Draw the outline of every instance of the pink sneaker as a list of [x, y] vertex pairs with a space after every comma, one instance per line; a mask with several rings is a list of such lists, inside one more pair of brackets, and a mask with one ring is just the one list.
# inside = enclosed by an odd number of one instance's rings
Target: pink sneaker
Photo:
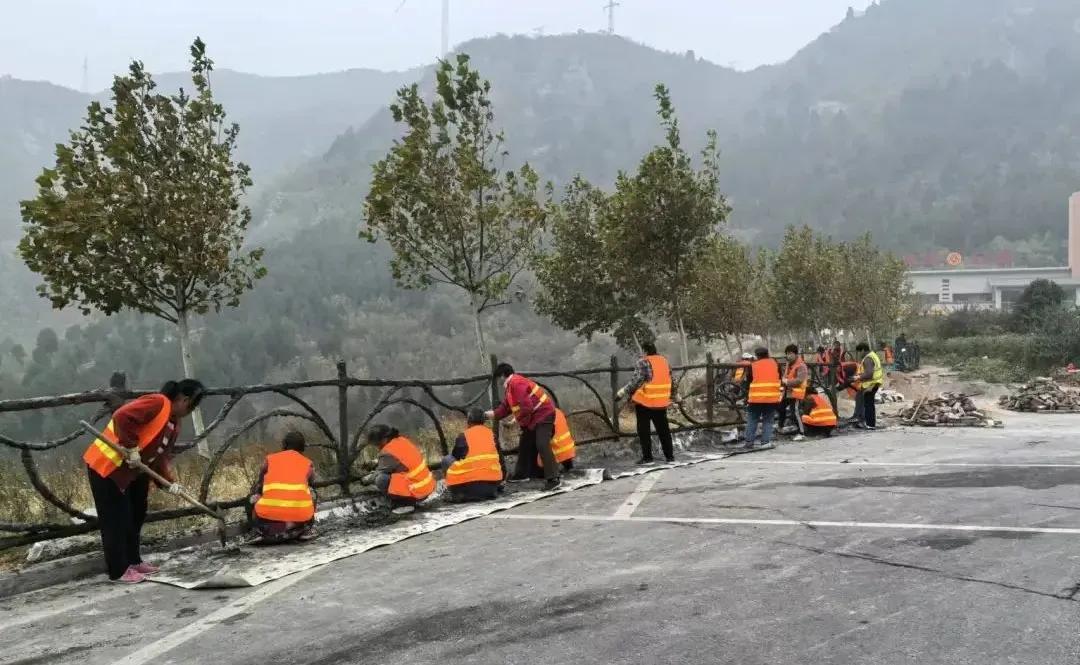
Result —
[[133, 566], [129, 566], [123, 575], [112, 582], [123, 584], [136, 584], [145, 581], [146, 577]]
[[160, 571], [159, 567], [145, 561], [130, 567], [132, 569], [143, 575], [151, 575]]

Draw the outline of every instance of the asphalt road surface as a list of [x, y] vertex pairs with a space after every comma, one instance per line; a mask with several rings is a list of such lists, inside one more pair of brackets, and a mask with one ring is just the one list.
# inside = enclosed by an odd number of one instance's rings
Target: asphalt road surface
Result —
[[186, 591], [153, 583], [121, 588], [94, 581], [63, 586], [0, 601], [0, 664], [220, 665], [454, 664], [679, 663], [799, 664], [804, 663], [1010, 663], [1080, 663], [1080, 461], [1076, 438], [1080, 417], [1008, 416], [1008, 430], [911, 429], [786, 445], [776, 450], [610, 482], [442, 530], [246, 590]]

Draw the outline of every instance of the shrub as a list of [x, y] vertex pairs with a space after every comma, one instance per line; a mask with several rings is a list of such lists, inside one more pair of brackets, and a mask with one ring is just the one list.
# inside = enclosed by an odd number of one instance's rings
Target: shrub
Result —
[[1012, 317], [1002, 312], [989, 310], [964, 309], [952, 312], [947, 315], [936, 320], [935, 325], [935, 336], [939, 339], [948, 339], [960, 337], [987, 336], [999, 335], [1010, 331], [1013, 321]]
[[1020, 365], [997, 358], [980, 358], [965, 359], [955, 366], [959, 373], [959, 378], [964, 381], [982, 381], [990, 383], [1010, 383], [1026, 381], [1031, 374]]

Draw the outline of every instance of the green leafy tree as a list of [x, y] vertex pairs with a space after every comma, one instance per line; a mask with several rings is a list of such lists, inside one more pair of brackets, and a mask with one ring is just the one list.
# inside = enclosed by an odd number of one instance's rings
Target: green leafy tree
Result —
[[769, 298], [776, 322], [798, 337], [808, 332], [816, 339], [822, 329], [832, 322], [833, 314], [830, 310], [831, 291], [843, 287], [839, 282], [834, 260], [837, 247], [827, 238], [806, 226], [799, 228], [789, 227], [774, 260], [768, 285]]
[[24, 348], [21, 344], [16, 343], [10, 348], [10, 353], [13, 358], [19, 365], [23, 365], [25, 362], [27, 354]]
[[233, 160], [239, 128], [227, 123], [224, 108], [214, 100], [209, 79], [213, 66], [203, 42], [197, 38], [190, 49], [193, 93], [161, 94], [141, 62], [132, 62], [127, 75], [114, 78], [111, 107], [92, 101], [82, 127], [71, 132], [69, 141], [56, 147], [56, 163], [37, 178], [37, 197], [20, 204], [26, 231], [18, 247], [24, 262], [45, 280], [37, 290], [57, 308], [75, 305], [85, 314], [95, 309], [108, 315], [127, 309], [156, 316], [177, 325], [184, 373], [192, 376], [190, 317], [238, 305], [240, 298], [267, 271], [260, 265], [263, 249], [244, 249], [244, 236], [252, 215], [241, 199], [252, 182], [246, 165]]
[[1029, 331], [1035, 328], [1051, 313], [1061, 308], [1065, 298], [1064, 290], [1055, 281], [1044, 279], [1038, 279], [1031, 282], [1023, 291], [1013, 307], [1013, 313], [1018, 326], [1021, 330]]
[[55, 331], [51, 328], [42, 328], [37, 337], [35, 347], [32, 353], [33, 360], [37, 363], [44, 363], [48, 361], [50, 357], [58, 351], [59, 347], [59, 339]]
[[546, 207], [539, 198], [539, 177], [527, 163], [516, 171], [501, 168], [507, 156], [504, 135], [495, 128], [495, 117], [490, 97], [491, 85], [470, 67], [468, 55], [460, 54], [454, 63], [442, 60], [436, 74], [436, 96], [430, 104], [424, 100], [417, 84], [400, 89], [391, 110], [395, 120], [408, 126], [404, 137], [396, 141], [385, 158], [374, 166], [370, 190], [365, 202], [366, 227], [360, 236], [372, 242], [383, 237], [395, 252], [390, 266], [397, 285], [409, 289], [426, 289], [438, 283], [463, 289], [469, 299], [482, 366], [488, 361], [482, 316], [487, 310], [512, 303], [517, 280], [529, 265], [545, 223]]
[[756, 302], [759, 298], [759, 291], [754, 281], [755, 267], [746, 248], [731, 237], [719, 236], [712, 241], [707, 251], [695, 268], [694, 286], [685, 302], [684, 323], [688, 337], [703, 342], [720, 339], [730, 348], [729, 341], [732, 336], [740, 337], [743, 332], [754, 330], [757, 325]]
[[535, 306], [539, 313], [548, 317], [557, 325], [588, 339], [598, 332], [611, 332], [622, 348], [637, 348], [641, 342], [652, 338], [653, 334], [639, 307], [636, 289], [626, 289], [627, 283], [617, 272], [619, 263], [611, 260], [609, 248], [605, 246], [604, 219], [608, 211], [609, 196], [579, 176], [567, 186], [559, 205], [553, 206], [550, 216], [550, 243], [545, 252], [537, 257], [535, 264], [536, 277], [541, 287], [535, 299]]
[[868, 338], [883, 337], [912, 313], [913, 305], [912, 291], [903, 260], [875, 246], [868, 233], [854, 241], [840, 244], [835, 254], [835, 265], [842, 288], [833, 288], [830, 309], [836, 325], [854, 331], [863, 331]]

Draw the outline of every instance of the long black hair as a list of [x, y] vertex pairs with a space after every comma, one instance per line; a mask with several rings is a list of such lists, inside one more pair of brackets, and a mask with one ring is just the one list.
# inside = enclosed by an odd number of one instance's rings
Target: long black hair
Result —
[[161, 388], [160, 393], [172, 400], [182, 396], [190, 399], [192, 407], [198, 406], [205, 394], [206, 390], [205, 386], [198, 380], [194, 379], [183, 379], [179, 381], [167, 381]]

